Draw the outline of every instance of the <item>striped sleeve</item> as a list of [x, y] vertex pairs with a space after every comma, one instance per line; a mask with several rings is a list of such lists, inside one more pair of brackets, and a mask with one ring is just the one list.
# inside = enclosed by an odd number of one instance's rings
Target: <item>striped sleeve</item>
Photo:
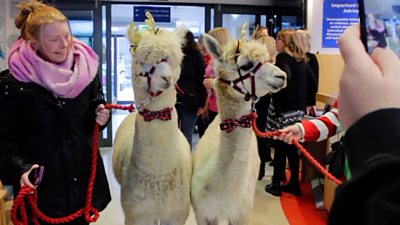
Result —
[[308, 120], [302, 121], [300, 125], [304, 135], [304, 141], [321, 141], [326, 139], [342, 131], [343, 129], [342, 125], [341, 124], [338, 119], [337, 112], [338, 112], [337, 108], [335, 108], [330, 111], [322, 116], [312, 120]]

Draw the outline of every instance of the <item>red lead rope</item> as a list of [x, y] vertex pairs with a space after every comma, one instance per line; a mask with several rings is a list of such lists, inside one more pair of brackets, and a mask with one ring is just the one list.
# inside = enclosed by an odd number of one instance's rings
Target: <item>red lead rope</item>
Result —
[[[294, 138], [293, 143], [309, 161], [324, 175], [334, 182], [338, 185], [342, 183], [342, 182], [330, 173], [316, 160], [313, 157], [298, 141], [299, 140], [295, 139]], [[280, 131], [266, 132], [261, 132], [257, 127], [256, 122], [257, 114], [254, 112], [251, 113], [252, 121], [252, 125], [253, 129], [257, 136], [264, 138], [269, 137], [275, 136], [279, 136], [281, 133]]]
[[[99, 126], [96, 122], [94, 129], [93, 140], [92, 155], [91, 170], [91, 174], [88, 186], [86, 202], [85, 207], [68, 216], [59, 218], [54, 218], [46, 216], [43, 212], [41, 212], [37, 205], [37, 201], [38, 197], [36, 190], [30, 187], [26, 186], [22, 187], [14, 201], [11, 213], [11, 218], [14, 225], [28, 225], [28, 215], [26, 209], [25, 202], [25, 198], [27, 199], [32, 211], [32, 220], [35, 225], [39, 225], [39, 219], [47, 223], [53, 224], [57, 224], [66, 223], [71, 221], [83, 215], [88, 223], [96, 222], [99, 217], [99, 211], [92, 206], [92, 200], [94, 184], [96, 179], [96, 173], [98, 153]], [[108, 109], [113, 108], [123, 110], [129, 110], [130, 113], [134, 111], [134, 105], [125, 106], [112, 104], [108, 104], [104, 107]], [[21, 214], [18, 218], [18, 211]]]

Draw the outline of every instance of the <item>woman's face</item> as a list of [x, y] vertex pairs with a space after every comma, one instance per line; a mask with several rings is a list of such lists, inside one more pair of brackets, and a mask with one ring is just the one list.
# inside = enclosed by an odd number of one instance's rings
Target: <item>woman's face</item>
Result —
[[267, 37], [269, 36], [268, 31], [267, 29], [260, 29], [262, 30], [258, 30], [256, 34], [256, 39], [260, 39], [260, 38], [265, 36]]
[[284, 51], [285, 45], [284, 41], [283, 41], [279, 36], [276, 40], [275, 44], [276, 50], [280, 53]]
[[38, 50], [42, 58], [46, 60], [57, 64], [61, 63], [65, 61], [69, 52], [71, 49], [72, 42], [72, 38], [69, 26], [67, 22], [58, 22], [54, 23], [48, 24], [44, 26], [39, 40], [34, 44], [37, 51]]

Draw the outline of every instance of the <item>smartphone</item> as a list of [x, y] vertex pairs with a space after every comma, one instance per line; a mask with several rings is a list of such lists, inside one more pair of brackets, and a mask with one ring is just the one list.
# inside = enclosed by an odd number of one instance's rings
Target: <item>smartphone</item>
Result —
[[42, 179], [44, 170], [44, 166], [39, 166], [38, 168], [32, 169], [32, 171], [30, 172], [28, 177], [30, 181], [34, 186], [38, 186], [40, 183]]
[[366, 49], [370, 54], [376, 47], [388, 48], [395, 52], [399, 57], [400, 55], [400, 0], [358, 0], [359, 10], [360, 16], [361, 38]]

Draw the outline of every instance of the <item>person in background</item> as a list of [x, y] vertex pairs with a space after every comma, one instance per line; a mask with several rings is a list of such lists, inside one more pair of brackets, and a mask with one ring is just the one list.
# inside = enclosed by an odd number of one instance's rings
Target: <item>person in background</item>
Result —
[[[204, 107], [201, 107], [201, 111], [200, 109], [197, 120], [197, 124], [199, 136], [200, 139], [203, 135], [205, 131], [208, 126], [209, 122], [209, 114], [208, 103], [207, 100]], [[205, 61], [206, 73], [207, 75], [207, 68], [211, 61], [212, 61], [212, 57], [208, 52], [204, 43], [204, 39], [202, 35], [199, 39], [198, 44], [198, 46], [202, 54]], [[206, 79], [206, 74], [205, 77]]]
[[400, 197], [398, 193], [400, 189], [400, 100], [396, 96], [400, 96], [400, 61], [397, 55], [391, 50], [379, 48], [375, 49], [372, 54], [368, 55], [360, 39], [360, 28], [357, 24], [346, 30], [339, 40], [339, 46], [345, 65], [340, 83], [339, 108], [339, 117], [347, 131], [343, 141], [343, 147], [347, 155], [352, 177], [337, 188], [328, 221], [328, 225], [344, 225], [357, 224], [372, 225], [376, 224], [393, 225], [397, 224], [400, 213]]
[[373, 39], [375, 41], [372, 47], [376, 47], [385, 48], [387, 47], [387, 43], [386, 39], [387, 35], [387, 30], [385, 26], [384, 21], [375, 17], [372, 15], [368, 15], [368, 30], [367, 28], [368, 33]]
[[[267, 130], [271, 131], [280, 129], [284, 127], [295, 123], [301, 121], [306, 111], [307, 106], [315, 105], [315, 95], [317, 84], [314, 76], [307, 62], [306, 54], [300, 47], [296, 45], [301, 38], [295, 31], [287, 30], [283, 30], [278, 33], [276, 43], [276, 48], [279, 53], [276, 59], [276, 66], [286, 72], [288, 78], [286, 88], [272, 95], [270, 106], [268, 110], [267, 123]], [[271, 183], [265, 187], [265, 190], [275, 196], [280, 196], [282, 191], [297, 195], [301, 195], [299, 180], [299, 155], [295, 146], [284, 143], [277, 140], [274, 144], [275, 149], [274, 162], [274, 171]], [[290, 172], [290, 183], [281, 188], [282, 175], [285, 171], [286, 157], [288, 158]]]
[[[208, 126], [214, 119], [218, 113], [217, 96], [214, 87], [214, 82], [215, 76], [213, 59], [211, 56], [211, 59], [207, 66], [205, 73], [205, 78], [203, 84], [207, 90], [208, 95], [207, 100], [206, 107], [202, 116], [207, 118], [207, 120], [203, 120], [205, 124], [204, 127], [204, 132]], [[222, 46], [226, 45], [232, 38], [230, 33], [228, 29], [222, 27], [218, 27], [209, 31], [209, 35], [216, 39], [218, 43]]]
[[[38, 208], [48, 216], [57, 218], [67, 216], [84, 207], [86, 198], [91, 169], [93, 137], [94, 126], [97, 121], [103, 130], [110, 118], [110, 110], [105, 109], [101, 83], [97, 73], [99, 62], [99, 58], [91, 48], [72, 36], [68, 20], [58, 9], [34, 0], [17, 4], [19, 12], [15, 20], [15, 26], [21, 30], [21, 36], [11, 47], [8, 62], [9, 69], [0, 73], [0, 177], [3, 183], [14, 185], [16, 196], [20, 186], [27, 186], [38, 189]], [[100, 211], [106, 207], [111, 199], [109, 188], [101, 156], [99, 153], [97, 162], [96, 179], [93, 192], [93, 207]], [[44, 173], [39, 186], [28, 178], [32, 170], [44, 165]], [[84, 225], [88, 224], [82, 215], [67, 225]]]
[[[265, 166], [267, 162], [272, 161], [271, 152], [271, 143], [270, 139], [259, 137], [257, 136], [258, 151], [260, 158], [260, 168], [259, 173], [258, 180], [262, 180], [265, 175]], [[259, 101], [255, 105], [256, 111], [258, 116], [256, 120], [256, 123], [259, 130], [264, 132], [265, 130], [267, 119], [267, 112], [270, 101], [270, 96], [268, 93], [267, 95], [260, 97]], [[275, 64], [276, 57], [277, 53], [275, 46], [275, 40], [273, 37], [265, 36], [261, 36], [257, 41], [261, 42], [267, 46], [269, 52], [270, 58], [267, 63]]]
[[275, 44], [276, 40], [272, 37], [268, 36], [262, 36], [256, 40], [266, 45], [268, 49], [270, 57], [270, 60], [268, 60], [268, 64], [269, 63], [275, 64], [277, 53], [278, 53], [276, 49]]
[[192, 137], [195, 127], [198, 115], [201, 114], [205, 105], [207, 97], [207, 92], [203, 85], [205, 69], [205, 61], [196, 43], [192, 32], [188, 31], [185, 36], [186, 42], [181, 51], [185, 54], [181, 64], [181, 73], [177, 83], [179, 90], [177, 93], [177, 100], [176, 107], [178, 115], [178, 119], [179, 127], [192, 147]]
[[268, 29], [267, 27], [259, 26], [257, 24], [257, 27], [254, 33], [253, 38], [253, 39], [257, 40], [261, 38], [262, 37], [267, 37], [269, 36]]
[[[316, 55], [310, 52], [311, 48], [311, 36], [308, 30], [298, 30], [295, 32], [298, 32], [301, 38], [299, 42], [299, 46], [303, 48], [306, 53], [307, 59], [308, 59], [308, 63], [312, 71], [314, 76], [318, 86], [319, 83], [319, 63], [317, 58]], [[316, 107], [315, 105], [313, 106], [307, 107], [307, 115], [316, 116]], [[315, 95], [318, 91], [318, 87], [317, 85], [317, 87]]]

